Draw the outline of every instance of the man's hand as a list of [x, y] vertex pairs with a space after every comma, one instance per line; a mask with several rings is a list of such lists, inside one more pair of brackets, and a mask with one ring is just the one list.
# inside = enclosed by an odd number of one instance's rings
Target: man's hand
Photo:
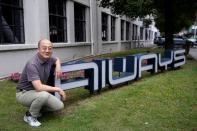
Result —
[[61, 100], [64, 101], [66, 100], [66, 96], [64, 91], [61, 89], [60, 88], [59, 92], [58, 92], [61, 97]]
[[55, 73], [56, 78], [59, 79], [61, 78], [62, 74], [61, 68], [56, 66]]

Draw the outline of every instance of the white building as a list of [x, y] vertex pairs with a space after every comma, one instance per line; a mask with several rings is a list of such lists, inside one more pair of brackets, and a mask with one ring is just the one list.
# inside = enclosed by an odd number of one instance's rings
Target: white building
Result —
[[112, 52], [130, 49], [136, 47], [137, 43], [143, 42], [145, 46], [148, 44], [152, 44], [155, 32], [157, 31], [153, 25], [148, 28], [144, 28], [142, 22], [137, 20], [133, 21], [129, 18], [112, 14], [110, 9], [104, 9], [98, 6], [98, 1], [94, 0], [1, 0], [0, 3], [0, 77], [7, 76], [14, 72], [21, 72], [28, 59], [35, 55], [38, 41], [42, 38], [49, 38], [54, 44], [54, 56], [58, 57], [63, 61], [74, 59], [85, 56]]

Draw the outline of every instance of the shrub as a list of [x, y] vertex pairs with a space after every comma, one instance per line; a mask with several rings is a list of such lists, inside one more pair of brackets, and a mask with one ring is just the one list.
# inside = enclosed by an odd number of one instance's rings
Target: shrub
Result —
[[10, 81], [11, 80], [15, 82], [18, 82], [20, 78], [20, 73], [18, 72], [14, 72], [16, 73], [12, 73], [10, 77]]

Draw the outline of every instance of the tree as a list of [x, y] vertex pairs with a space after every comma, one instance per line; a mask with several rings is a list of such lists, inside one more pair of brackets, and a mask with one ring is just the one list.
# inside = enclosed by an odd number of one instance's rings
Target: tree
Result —
[[179, 32], [182, 28], [186, 28], [193, 24], [195, 20], [195, 12], [197, 12], [197, 4], [196, 0], [144, 0], [99, 0], [100, 2], [100, 6], [104, 7], [105, 8], [111, 8], [113, 13], [120, 15], [125, 15], [132, 18], [136, 18], [138, 17], [143, 18], [145, 23], [150, 21], [150, 19], [147, 20], [146, 17], [147, 15], [151, 15], [155, 18], [156, 26], [160, 31], [165, 33], [166, 41], [165, 48], [168, 49], [172, 49], [173, 47], [173, 34]]

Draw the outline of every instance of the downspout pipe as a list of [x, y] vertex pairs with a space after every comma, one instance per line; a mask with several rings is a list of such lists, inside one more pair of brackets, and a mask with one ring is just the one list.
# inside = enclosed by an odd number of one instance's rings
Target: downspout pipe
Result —
[[93, 30], [93, 21], [92, 17], [93, 19], [92, 5], [93, 4], [92, 0], [90, 0], [90, 26], [91, 30], [90, 28], [91, 32], [90, 34], [91, 36], [91, 55], [94, 55], [94, 43]]

